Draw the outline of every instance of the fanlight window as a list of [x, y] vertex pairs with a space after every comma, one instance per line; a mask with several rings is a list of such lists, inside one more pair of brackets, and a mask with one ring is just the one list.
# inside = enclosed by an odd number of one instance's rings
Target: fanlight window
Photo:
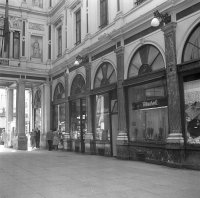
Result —
[[139, 48], [133, 56], [130, 63], [129, 68], [128, 74], [128, 78], [133, 77], [151, 72], [165, 67], [164, 61], [162, 55], [158, 49], [152, 45], [147, 44], [149, 45], [144, 45]]
[[54, 102], [55, 100], [64, 99], [65, 98], [65, 94], [64, 85], [63, 87], [62, 83], [58, 83], [56, 86], [54, 94]]
[[94, 82], [94, 88], [98, 88], [103, 86], [107, 86], [108, 85], [116, 82], [117, 80], [115, 71], [113, 67], [110, 63], [106, 62], [105, 62], [101, 64], [97, 71]]
[[200, 59], [200, 24], [198, 24], [198, 25], [193, 31], [190, 35], [187, 40], [184, 48], [182, 62], [191, 61], [191, 60]]
[[34, 103], [34, 108], [41, 108], [41, 91], [42, 90], [38, 89], [35, 94]]
[[83, 75], [77, 74], [72, 83], [71, 90], [71, 95], [74, 95], [79, 94], [85, 92], [85, 87], [86, 87], [84, 78], [81, 76]]

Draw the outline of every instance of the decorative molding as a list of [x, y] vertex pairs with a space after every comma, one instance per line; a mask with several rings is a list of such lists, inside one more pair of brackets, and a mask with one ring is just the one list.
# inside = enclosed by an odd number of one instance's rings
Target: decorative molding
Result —
[[34, 23], [29, 22], [29, 29], [37, 30], [40, 31], [44, 31], [44, 25], [40, 24]]

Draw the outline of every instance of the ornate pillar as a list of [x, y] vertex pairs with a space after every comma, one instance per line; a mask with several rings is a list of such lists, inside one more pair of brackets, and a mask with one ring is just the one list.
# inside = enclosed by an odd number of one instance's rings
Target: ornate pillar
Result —
[[7, 88], [7, 94], [6, 109], [7, 109], [6, 114], [6, 142], [4, 142], [4, 143], [6, 147], [10, 147], [12, 146], [11, 142], [12, 138], [12, 129], [13, 113], [13, 89], [9, 88]]
[[17, 129], [16, 127], [17, 133], [17, 137], [16, 135], [14, 142], [15, 140], [14, 148], [20, 150], [27, 150], [27, 138], [25, 132], [25, 83], [24, 81], [20, 79], [18, 82], [17, 89], [17, 102], [16, 121]]
[[117, 138], [117, 140], [121, 141], [128, 141], [127, 129], [126, 122], [125, 102], [125, 97], [124, 90], [122, 84], [124, 80], [124, 47], [122, 46], [118, 48], [117, 48], [115, 52], [117, 57], [117, 89], [118, 107], [118, 128], [119, 132]]
[[40, 138], [41, 136], [40, 145], [42, 148], [46, 148], [46, 134], [50, 129], [50, 84], [48, 80], [47, 82], [43, 84], [43, 97], [42, 99], [43, 103], [42, 107], [43, 117], [43, 123], [41, 133]]
[[177, 71], [176, 64], [176, 24], [175, 22], [171, 22], [162, 27], [162, 31], [164, 32], [165, 44], [166, 65], [167, 80], [168, 98], [168, 107], [169, 125], [169, 129], [170, 133], [167, 139], [168, 144], [169, 143], [181, 143], [181, 145], [184, 141], [182, 134], [181, 119], [180, 99], [179, 86]]
[[69, 88], [69, 82], [68, 84], [69, 76], [69, 71], [67, 68], [67, 71], [65, 73], [65, 102], [66, 100], [65, 105], [65, 130], [64, 141], [63, 145], [64, 143], [64, 148], [65, 150], [69, 150], [70, 152], [71, 148], [71, 143], [70, 132], [70, 128], [69, 124], [70, 126], [69, 110], [68, 92]]
[[118, 108], [118, 127], [117, 146], [117, 157], [120, 158], [128, 159], [129, 157], [128, 142], [127, 125], [125, 107], [125, 95], [124, 90], [122, 84], [124, 80], [124, 48], [123, 46], [119, 46], [115, 51], [117, 59], [117, 90]]
[[92, 124], [92, 111], [91, 96], [89, 95], [91, 88], [91, 64], [90, 62], [85, 64], [86, 78], [86, 91], [87, 95], [86, 97], [87, 119], [87, 131], [85, 135], [85, 152], [88, 153], [94, 153], [94, 147], [91, 145], [94, 145], [93, 142]]

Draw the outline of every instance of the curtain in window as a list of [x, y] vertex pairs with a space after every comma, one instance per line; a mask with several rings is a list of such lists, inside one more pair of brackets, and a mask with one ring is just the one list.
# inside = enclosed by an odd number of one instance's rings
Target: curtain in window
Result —
[[100, 0], [100, 27], [106, 26], [108, 22], [107, 17], [107, 11], [108, 13], [107, 4], [107, 0]]
[[13, 33], [13, 58], [18, 59], [19, 59], [20, 55], [20, 36], [19, 31], [18, 33], [17, 31]]
[[0, 58], [3, 58], [7, 56], [5, 56], [4, 47], [4, 43], [3, 30], [0, 30]]
[[81, 41], [81, 11], [80, 10], [76, 12], [76, 44], [79, 44]]

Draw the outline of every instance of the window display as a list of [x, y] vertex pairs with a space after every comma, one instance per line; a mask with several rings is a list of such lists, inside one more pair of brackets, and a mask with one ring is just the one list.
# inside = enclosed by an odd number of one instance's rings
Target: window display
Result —
[[168, 132], [168, 117], [167, 100], [164, 82], [160, 81], [156, 82], [138, 86], [128, 88], [129, 116], [129, 129], [130, 141], [164, 141]]
[[109, 110], [109, 94], [107, 93], [108, 94], [98, 95], [96, 97], [96, 130], [95, 139], [98, 140], [110, 140], [110, 133]]
[[200, 85], [200, 79], [196, 79], [198, 80], [188, 81], [190, 82], [184, 82], [184, 90], [185, 108], [185, 117], [186, 123], [185, 121], [186, 127], [185, 125], [187, 136], [187, 143], [192, 144], [200, 144]]

